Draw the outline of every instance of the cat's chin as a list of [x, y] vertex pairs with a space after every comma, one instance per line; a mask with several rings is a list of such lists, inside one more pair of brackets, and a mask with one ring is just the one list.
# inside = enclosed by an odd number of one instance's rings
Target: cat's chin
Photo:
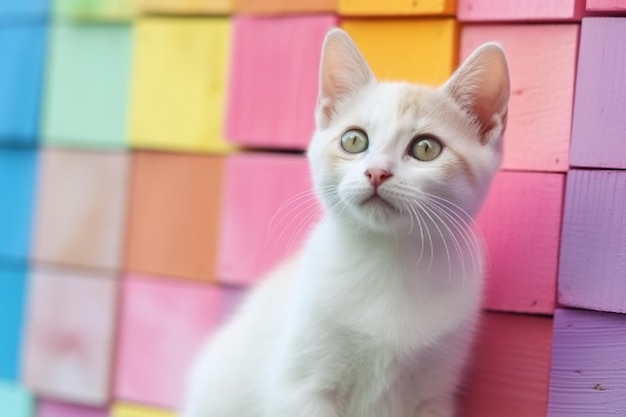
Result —
[[390, 234], [394, 234], [404, 227], [404, 216], [400, 210], [387, 200], [379, 195], [375, 194], [361, 201], [361, 202], [352, 206], [351, 212], [352, 219], [369, 230], [376, 233]]

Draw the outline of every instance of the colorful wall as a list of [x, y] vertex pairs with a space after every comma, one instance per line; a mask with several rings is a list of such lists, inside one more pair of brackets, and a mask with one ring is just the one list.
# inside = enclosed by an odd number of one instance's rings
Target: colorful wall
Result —
[[512, 92], [504, 164], [478, 220], [489, 248], [490, 263], [483, 324], [472, 368], [462, 395], [464, 417], [626, 416], [626, 0], [457, 0], [214, 0], [54, 0], [21, 0], [0, 2], [0, 417], [164, 417], [173, 415], [182, 400], [185, 371], [203, 339], [234, 309], [247, 287], [297, 246], [318, 214], [314, 201], [299, 195], [310, 188], [304, 151], [312, 131], [320, 45], [327, 30], [339, 24], [353, 36], [379, 77], [439, 84], [478, 44], [495, 39], [503, 44], [510, 61]]

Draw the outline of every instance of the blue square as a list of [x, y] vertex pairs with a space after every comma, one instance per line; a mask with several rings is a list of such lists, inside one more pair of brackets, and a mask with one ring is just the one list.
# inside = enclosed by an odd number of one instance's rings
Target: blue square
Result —
[[[46, 26], [42, 23], [24, 23], [0, 24], [0, 144], [32, 145], [36, 143], [39, 127], [41, 94], [45, 44]], [[0, 2], [14, 2], [18, 3], [22, 0], [5, 1], [0, 0]]]
[[31, 221], [33, 210], [33, 202], [35, 191], [37, 164], [37, 152], [33, 150], [0, 148], [0, 259], [5, 258], [20, 261], [27, 260], [30, 247]]
[[49, 0], [0, 0], [0, 21], [9, 21], [23, 18], [32, 19], [42, 19], [47, 16], [49, 7]]
[[12, 263], [0, 261], [0, 379], [17, 381], [20, 367], [22, 331], [24, 323], [25, 302], [27, 290], [27, 268], [25, 263]]

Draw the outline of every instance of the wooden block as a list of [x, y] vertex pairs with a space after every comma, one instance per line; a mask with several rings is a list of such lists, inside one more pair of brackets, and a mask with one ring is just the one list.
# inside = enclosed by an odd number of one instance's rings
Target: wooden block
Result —
[[568, 167], [570, 128], [571, 123], [578, 35], [578, 25], [573, 24], [557, 25], [493, 25], [465, 26], [462, 31], [461, 42], [461, 55], [464, 59], [485, 41], [499, 41], [505, 49], [509, 65], [511, 81], [511, 96], [509, 106], [507, 130], [505, 134], [503, 168], [515, 170], [550, 171], [565, 172]]
[[318, 90], [318, 73], [322, 43], [327, 31], [336, 25], [336, 17], [329, 15], [314, 15], [276, 18], [254, 18], [238, 16], [234, 21], [232, 61], [227, 104], [226, 135], [232, 142], [251, 147], [268, 148], [305, 149], [315, 128], [314, 113]]
[[[2, 56], [2, 65], [0, 65], [0, 114], [0, 144], [23, 145], [34, 145], [37, 140], [39, 125], [39, 112], [45, 44], [46, 26], [42, 23], [24, 23], [15, 24], [0, 24], [0, 56]], [[0, 5], [0, 22], [3, 15]], [[2, 3], [11, 4], [16, 2], [7, 1]]]
[[5, 381], [0, 380], [0, 403], [2, 407], [3, 416], [14, 417], [34, 417], [34, 399], [31, 393], [27, 391], [22, 387]]
[[173, 413], [159, 409], [126, 403], [116, 403], [112, 408], [111, 417], [176, 417]]
[[96, 408], [76, 405], [72, 404], [56, 402], [47, 400], [40, 400], [38, 406], [37, 417], [109, 417], [108, 408]]
[[338, 0], [314, 0], [302, 1], [280, 0], [233, 0], [234, 4], [234, 11], [239, 14], [274, 15], [304, 13], [316, 13], [333, 12], [337, 10], [337, 4]]
[[460, 407], [464, 417], [545, 417], [547, 408], [552, 336], [552, 318], [546, 317], [496, 313], [485, 313], [480, 333], [463, 392], [463, 399]]
[[124, 280], [122, 312], [121, 316], [116, 374], [115, 393], [116, 398], [172, 408], [179, 407], [183, 398], [188, 372], [192, 362], [206, 338], [217, 323], [219, 308], [219, 292], [217, 287], [206, 284], [183, 282], [156, 277], [139, 275], [127, 275]]
[[138, 6], [141, 11], [145, 13], [157, 13], [167, 15], [175, 15], [179, 14], [184, 15], [213, 14], [230, 14], [233, 10], [233, 0], [137, 0]]
[[168, 18], [154, 17], [140, 19], [137, 27], [131, 98], [130, 138], [132, 147], [197, 152], [201, 151], [224, 152], [231, 148], [222, 140], [222, 119], [227, 69], [227, 62], [230, 44], [230, 20], [225, 18]]
[[595, 171], [571, 170], [568, 176], [560, 257], [558, 297], [561, 304], [568, 306], [596, 310], [626, 313], [626, 279], [626, 259], [624, 255], [626, 246], [626, 217], [625, 213], [626, 191], [626, 171]]
[[2, 238], [0, 238], [0, 258], [7, 258], [15, 260], [27, 260], [30, 248], [31, 220], [34, 195], [38, 153], [33, 150], [25, 150], [5, 148], [0, 148], [0, 200], [11, 204], [0, 204], [0, 230], [2, 230]]
[[216, 264], [223, 165], [222, 157], [178, 154], [146, 153], [134, 153], [134, 168], [131, 189], [131, 198], [126, 259], [126, 270], [177, 277], [215, 281], [216, 277]]
[[436, 86], [442, 84], [451, 75], [457, 64], [459, 27], [455, 19], [386, 19], [346, 19], [341, 22], [341, 27], [351, 35], [376, 75], [381, 80], [396, 80], [407, 81]]
[[571, 165], [584, 167], [607, 168], [626, 168], [626, 142], [625, 138], [626, 124], [626, 18], [586, 18], [583, 19], [577, 80], [571, 149]]
[[458, 0], [458, 4], [457, 15], [459, 20], [463, 22], [488, 21], [496, 22], [513, 21], [567, 21], [580, 20], [584, 14], [585, 6], [585, 0], [565, 0], [553, 1], [527, 0], [522, 2], [513, 0]]
[[126, 142], [127, 108], [127, 99], [129, 80], [129, 63], [132, 31], [129, 25], [107, 25], [103, 24], [81, 25], [56, 23], [51, 30], [51, 45], [47, 79], [42, 136], [45, 144], [78, 147], [115, 148], [125, 147]]
[[554, 339], [551, 372], [548, 417], [570, 417], [574, 415], [601, 417], [620, 416], [626, 415], [626, 331], [626, 315], [574, 310], [556, 309], [554, 321]]
[[105, 153], [65, 151], [48, 149], [42, 153], [39, 180], [39, 191], [33, 249], [33, 257], [40, 261], [79, 266], [112, 269], [120, 269], [121, 261], [127, 203], [127, 185], [130, 175], [130, 160], [128, 154], [115, 152]]
[[135, 0], [54, 0], [54, 12], [55, 16], [65, 19], [93, 21], [122, 21], [131, 20], [135, 14]]
[[224, 189], [224, 204], [219, 257], [218, 276], [223, 282], [247, 285], [258, 280], [285, 257], [297, 251], [302, 240], [306, 237], [308, 228], [317, 217], [319, 210], [317, 201], [312, 193], [308, 165], [304, 156], [288, 155], [248, 154], [239, 154], [228, 158], [226, 164], [226, 175]]
[[26, 333], [22, 379], [26, 385], [38, 394], [46, 397], [90, 405], [103, 405], [108, 401], [111, 375], [113, 339], [115, 330], [118, 284], [112, 273], [92, 270], [80, 270], [38, 265], [32, 270], [29, 300], [28, 323]]
[[339, 4], [338, 11], [340, 15], [351, 16], [380, 16], [419, 15], [455, 15], [456, 7], [457, 0], [422, 0], [418, 1], [412, 0], [388, 0], [384, 2], [377, 0], [339, 0]]
[[626, 0], [586, 0], [586, 10], [596, 12], [607, 12], [611, 13], [614, 12], [621, 12], [626, 11]]
[[17, 381], [19, 372], [18, 367], [21, 362], [22, 334], [26, 292], [27, 288], [27, 270], [24, 264], [4, 262], [0, 261], [0, 376], [0, 380], [11, 381]]
[[23, 0], [19, 1], [4, 1], [0, 2], [0, 20], [10, 21], [23, 20], [36, 20], [43, 22], [47, 17], [50, 0]]
[[565, 176], [556, 173], [499, 172], [493, 183], [491, 191], [477, 221], [484, 235], [489, 253], [490, 265], [488, 272], [484, 305], [488, 309], [505, 311], [552, 314], [555, 305], [560, 232]]

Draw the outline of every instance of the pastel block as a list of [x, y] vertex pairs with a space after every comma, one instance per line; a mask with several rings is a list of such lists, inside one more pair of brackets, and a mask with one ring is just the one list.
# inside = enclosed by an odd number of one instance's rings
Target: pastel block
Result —
[[225, 152], [231, 148], [222, 140], [222, 124], [228, 57], [230, 42], [230, 20], [223, 18], [169, 18], [153, 17], [140, 19], [137, 25], [131, 101], [130, 139], [132, 147], [197, 152]]
[[233, 0], [137, 0], [138, 6], [143, 13], [159, 13], [169, 15], [187, 15], [210, 14], [229, 14], [233, 9]]
[[22, 331], [24, 323], [25, 301], [27, 289], [27, 268], [23, 265], [0, 261], [0, 376], [0, 380], [11, 381], [17, 381], [19, 372], [19, 364], [21, 363]]
[[26, 19], [43, 21], [47, 15], [50, 0], [23, 0], [19, 1], [2, 1], [0, 4], [0, 20], [11, 21], [22, 20]]
[[626, 250], [626, 216], [625, 212], [626, 192], [626, 171], [580, 170], [571, 170], [569, 174], [566, 194], [560, 260], [558, 297], [561, 304], [568, 306], [596, 310], [626, 313], [626, 279], [626, 258], [624, 254]]
[[75, 404], [63, 403], [47, 400], [41, 400], [38, 405], [37, 410], [37, 417], [109, 417], [108, 409], [103, 407], [96, 408], [76, 405]]
[[401, 80], [436, 86], [442, 84], [452, 73], [456, 66], [458, 58], [458, 45], [459, 27], [457, 22], [453, 19], [402, 19], [385, 18], [376, 20], [360, 19], [348, 19], [342, 20], [341, 25], [352, 37], [360, 49], [376, 76], [382, 80]]
[[296, 251], [307, 234], [307, 230], [319, 213], [319, 206], [312, 192], [307, 160], [304, 156], [292, 155], [241, 154], [227, 158], [222, 221], [222, 229], [219, 256], [219, 279], [230, 284], [246, 285], [254, 283], [283, 259]]
[[561, 219], [565, 178], [563, 174], [551, 173], [508, 172], [498, 173], [494, 181], [489, 195], [478, 217], [477, 222], [484, 235], [489, 254], [490, 265], [488, 269], [484, 307], [488, 309], [505, 311], [552, 314], [555, 305]]
[[0, 148], [0, 200], [11, 204], [0, 204], [0, 230], [2, 230], [2, 237], [0, 241], [0, 258], [6, 258], [16, 260], [27, 260], [30, 247], [31, 224], [37, 167], [37, 161], [38, 155], [36, 151], [20, 149]]
[[51, 44], [47, 78], [47, 86], [42, 133], [44, 144], [77, 147], [113, 148], [125, 147], [127, 122], [127, 97], [129, 84], [129, 63], [132, 32], [130, 25], [91, 24], [87, 25], [56, 23], [51, 30]]
[[318, 90], [318, 71], [322, 44], [327, 31], [336, 25], [336, 17], [329, 15], [312, 15], [287, 17], [257, 18], [240, 16], [234, 19], [233, 46], [228, 94], [226, 125], [226, 136], [232, 142], [250, 147], [261, 148], [305, 149], [315, 128], [314, 113]]
[[569, 142], [571, 131], [571, 122], [579, 25], [575, 24], [543, 25], [526, 25], [493, 25], [465, 26], [462, 31], [461, 40], [461, 57], [466, 58], [481, 44], [488, 41], [498, 41], [504, 47], [509, 65], [511, 84], [507, 129], [504, 138], [504, 155], [503, 168], [513, 170], [549, 171], [564, 172], [568, 167]]
[[216, 264], [223, 169], [222, 157], [184, 154], [137, 153], [134, 156], [134, 168], [131, 189], [131, 198], [126, 255], [126, 270], [183, 278], [214, 281], [216, 277]]
[[626, 315], [576, 310], [559, 309], [555, 312], [554, 325], [554, 340], [551, 370], [548, 417], [567, 417], [578, 415], [605, 417], [626, 415], [626, 331]]
[[116, 374], [115, 398], [177, 409], [181, 404], [186, 386], [187, 377], [190, 367], [204, 341], [217, 322], [219, 307], [219, 290], [211, 285], [167, 280], [162, 277], [127, 275], [124, 280], [122, 312], [121, 316]]
[[567, 0], [553, 1], [527, 0], [522, 2], [514, 0], [458, 0], [458, 4], [457, 15], [459, 20], [463, 22], [471, 22], [480, 21], [484, 22], [525, 21], [567, 21], [580, 20], [584, 13], [585, 7], [585, 0]]
[[422, 0], [418, 1], [412, 0], [390, 0], [383, 2], [376, 0], [339, 0], [339, 5], [338, 10], [340, 15], [357, 16], [380, 16], [419, 15], [455, 15], [457, 0]]
[[[17, 24], [0, 24], [0, 56], [2, 56], [2, 65], [0, 65], [0, 114], [0, 144], [23, 145], [32, 145], [36, 143], [39, 125], [39, 113], [45, 45], [46, 27], [43, 23], [21, 23]], [[2, 6], [0, 6], [0, 22], [2, 18]], [[3, 3], [21, 3], [7, 1]]]
[[626, 169], [626, 18], [586, 18], [583, 19], [578, 67], [571, 149], [571, 166]]
[[111, 417], [176, 417], [173, 413], [155, 408], [132, 404], [126, 403], [116, 403], [112, 408]]
[[219, 301], [218, 322], [221, 323], [228, 321], [237, 311], [239, 307], [245, 299], [246, 289], [243, 288], [224, 286], [219, 287], [220, 294]]
[[54, 0], [54, 12], [55, 16], [66, 19], [89, 21], [124, 21], [132, 19], [135, 13], [135, 0]]
[[18, 385], [0, 380], [0, 401], [2, 413], [3, 416], [16, 417], [34, 417], [34, 399], [31, 393]]
[[36, 393], [48, 398], [90, 405], [104, 405], [110, 397], [110, 386], [112, 363], [112, 353], [117, 303], [118, 283], [109, 272], [82, 269], [78, 270], [38, 265], [32, 270], [28, 318], [22, 374], [22, 381]]
[[337, 4], [338, 0], [314, 0], [302, 1], [280, 0], [234, 0], [234, 9], [236, 13], [244, 14], [267, 15], [294, 14], [314, 13], [333, 12], [337, 10]]
[[42, 261], [78, 266], [111, 269], [120, 269], [121, 262], [127, 204], [127, 185], [130, 175], [130, 160], [127, 154], [120, 152], [99, 153], [95, 152], [81, 152], [49, 149], [42, 152], [39, 181], [39, 191], [33, 249], [33, 258]]
[[460, 407], [465, 417], [544, 417], [547, 409], [553, 322], [552, 318], [546, 317], [497, 313], [485, 313], [477, 343], [463, 390], [463, 399]]
[[626, 0], [586, 0], [586, 8], [588, 11], [599, 12], [621, 12], [626, 11]]

